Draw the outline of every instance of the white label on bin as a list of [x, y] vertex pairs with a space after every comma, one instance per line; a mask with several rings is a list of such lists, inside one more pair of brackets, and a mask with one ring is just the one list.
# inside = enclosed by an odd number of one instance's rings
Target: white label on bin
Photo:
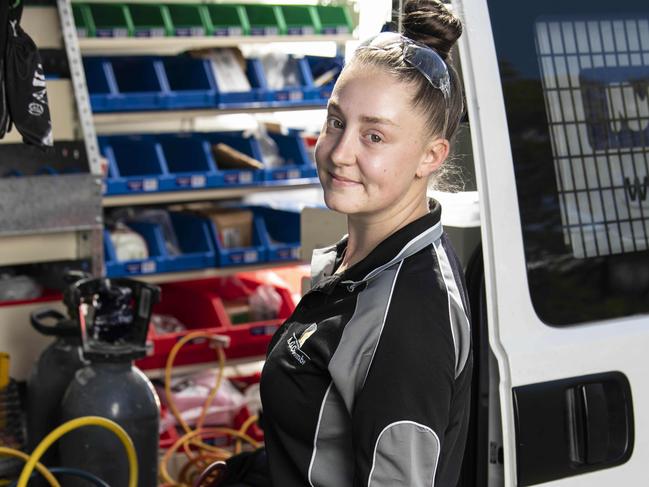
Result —
[[287, 178], [290, 179], [296, 179], [300, 177], [300, 171], [298, 170], [289, 170], [287, 173]]
[[116, 37], [128, 37], [128, 30], [124, 28], [116, 28], [114, 29], [113, 30], [113, 36]]
[[221, 236], [223, 241], [223, 245], [227, 248], [240, 247], [242, 246], [242, 238], [241, 233], [238, 228], [226, 228], [221, 229]]
[[279, 34], [278, 29], [279, 28], [273, 27], [266, 27], [265, 30], [265, 34], [270, 36], [274, 36]]
[[228, 35], [235, 36], [241, 36], [243, 35], [243, 31], [241, 27], [230, 27], [227, 29]]
[[303, 100], [304, 96], [303, 92], [301, 91], [295, 91], [289, 93], [289, 99], [292, 101], [299, 101]]
[[309, 26], [304, 26], [302, 29], [302, 34], [305, 35], [314, 35], [315, 33], [314, 28]]
[[191, 178], [191, 187], [194, 188], [201, 188], [206, 186], [206, 177], [203, 175], [193, 175]]
[[203, 27], [192, 27], [190, 30], [190, 35], [193, 36], [205, 36], [205, 31]]
[[153, 191], [157, 191], [158, 187], [158, 183], [157, 179], [147, 179], [143, 180], [143, 191], [148, 191], [146, 192]]
[[258, 253], [255, 251], [246, 251], [244, 254], [243, 259], [245, 263], [257, 262], [258, 258]]
[[155, 273], [156, 271], [156, 263], [153, 261], [146, 261], [141, 264], [141, 271], [143, 274], [148, 273]]
[[253, 179], [253, 174], [250, 172], [241, 172], [239, 176], [239, 182], [243, 184], [247, 184], [252, 183]]

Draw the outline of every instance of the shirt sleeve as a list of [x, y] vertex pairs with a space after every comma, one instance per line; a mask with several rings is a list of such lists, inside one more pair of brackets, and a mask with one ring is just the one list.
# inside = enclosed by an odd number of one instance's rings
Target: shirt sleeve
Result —
[[439, 289], [424, 290], [431, 287], [426, 283], [405, 279], [396, 284], [380, 338], [364, 383], [355, 399], [352, 414], [352, 430], [355, 460], [355, 487], [385, 487], [399, 485], [414, 487], [433, 487], [449, 421], [456, 371], [455, 346], [447, 293]]

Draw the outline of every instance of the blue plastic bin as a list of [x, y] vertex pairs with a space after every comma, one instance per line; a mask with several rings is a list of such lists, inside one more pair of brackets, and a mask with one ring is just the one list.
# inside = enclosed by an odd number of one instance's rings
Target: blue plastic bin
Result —
[[117, 101], [117, 89], [115, 85], [110, 65], [104, 57], [83, 57], [83, 63], [85, 74], [92, 110], [96, 112], [106, 111], [113, 107]]
[[260, 82], [267, 95], [262, 99], [269, 102], [271, 106], [283, 107], [290, 106], [302, 106], [306, 104], [323, 104], [320, 100], [316, 99], [316, 93], [313, 89], [313, 80], [307, 60], [304, 58], [291, 58], [297, 65], [300, 76], [299, 84], [295, 86], [287, 86], [282, 89], [271, 89], [268, 85], [267, 79], [263, 69], [263, 64], [259, 61], [261, 75]]
[[316, 86], [313, 84], [311, 97], [315, 99], [327, 100], [330, 98], [334, 85], [344, 66], [344, 58], [341, 56], [330, 57], [314, 56], [307, 56], [305, 57], [310, 69], [312, 78], [314, 81], [322, 75], [330, 73], [334, 74], [333, 79], [322, 86]]
[[152, 136], [112, 136], [112, 137], [99, 137], [100, 152], [108, 159], [108, 177], [106, 183], [106, 194], [121, 194], [145, 192], [154, 192], [160, 190], [161, 182], [165, 180], [168, 173], [161, 147]]
[[223, 176], [218, 174], [211, 152], [210, 144], [206, 139], [190, 134], [159, 135], [157, 139], [160, 145], [169, 176], [164, 182], [161, 189], [168, 190], [196, 189], [210, 187], [219, 187], [223, 182]]
[[216, 106], [216, 85], [209, 61], [188, 56], [168, 56], [160, 59], [161, 64], [164, 75], [164, 91], [169, 92], [164, 99], [165, 108], [207, 108]]
[[259, 59], [246, 59], [246, 75], [249, 81], [251, 87], [251, 91], [239, 92], [223, 92], [219, 86], [218, 79], [214, 77], [214, 84], [216, 91], [216, 101], [219, 108], [227, 108], [231, 109], [242, 108], [246, 108], [260, 105], [260, 103], [270, 101], [270, 95], [264, 86], [263, 70]]
[[[203, 134], [210, 145], [223, 143], [257, 160], [262, 161], [261, 151], [258, 141], [252, 137], [244, 137], [242, 132], [215, 132]], [[264, 178], [263, 170], [231, 169], [223, 169], [219, 168], [219, 161], [215, 159], [215, 164], [218, 172], [222, 175], [223, 179], [222, 183], [224, 186], [239, 185], [251, 185], [262, 181]]]
[[284, 158], [285, 162], [282, 166], [273, 168], [268, 168], [264, 170], [264, 177], [266, 181], [271, 181], [286, 180], [304, 178], [312, 178], [317, 176], [317, 170], [314, 164], [309, 157], [305, 144], [298, 132], [292, 132], [286, 135], [269, 132], [269, 135], [276, 143], [278, 147], [280, 156]]
[[255, 215], [262, 217], [265, 243], [267, 250], [267, 260], [270, 262], [296, 260], [300, 258], [300, 211], [281, 210], [265, 207], [256, 206], [251, 208]]
[[118, 262], [116, 258], [116, 253], [109, 236], [109, 232], [105, 231], [104, 247], [107, 275], [112, 277], [167, 272], [183, 271], [208, 268], [216, 266], [216, 254], [211, 233], [210, 221], [191, 214], [176, 213], [170, 212], [170, 217], [180, 248], [180, 253], [176, 255], [171, 255], [167, 252], [162, 228], [156, 223], [132, 221], [125, 224], [145, 239], [149, 253], [149, 259]]
[[113, 107], [108, 108], [112, 110], [152, 110], [165, 108], [166, 89], [162, 67], [159, 61], [154, 57], [136, 56], [138, 57], [118, 57], [110, 58], [110, 65], [117, 93], [116, 102]]
[[166, 271], [164, 257], [166, 254], [164, 244], [164, 240], [160, 226], [151, 223], [133, 222], [127, 226], [142, 236], [146, 242], [149, 255], [149, 259], [139, 260], [117, 261], [116, 252], [114, 248], [108, 231], [104, 229], [104, 246], [106, 273], [107, 277], [115, 277], [148, 274]]
[[216, 265], [216, 253], [211, 236], [210, 222], [203, 218], [190, 214], [171, 212], [169, 214], [180, 246], [181, 254], [166, 257], [167, 263], [165, 268], [169, 271], [180, 271], [213, 267]]
[[252, 242], [252, 246], [246, 247], [225, 248], [219, 240], [217, 227], [213, 221], [209, 221], [210, 229], [210, 235], [217, 254], [217, 265], [220, 267], [234, 266], [266, 262], [267, 258], [267, 251], [265, 243], [264, 228], [262, 217], [256, 215], [253, 217]]

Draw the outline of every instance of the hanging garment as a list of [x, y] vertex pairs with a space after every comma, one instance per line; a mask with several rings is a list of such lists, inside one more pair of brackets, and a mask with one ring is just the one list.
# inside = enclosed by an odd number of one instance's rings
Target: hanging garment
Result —
[[5, 72], [5, 61], [4, 54], [6, 50], [7, 30], [8, 24], [9, 2], [2, 1], [0, 4], [0, 140], [9, 131], [11, 122], [9, 114], [9, 110], [6, 91]]
[[22, 2], [9, 9], [6, 47], [5, 56], [5, 84], [8, 103], [11, 119], [22, 136], [25, 143], [45, 148], [53, 145], [51, 124], [45, 78], [38, 49], [33, 41], [24, 31], [19, 24], [22, 12]]

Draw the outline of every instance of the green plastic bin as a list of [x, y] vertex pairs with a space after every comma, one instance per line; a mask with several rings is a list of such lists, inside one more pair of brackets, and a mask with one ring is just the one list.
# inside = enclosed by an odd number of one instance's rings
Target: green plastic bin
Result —
[[281, 7], [276, 5], [249, 5], [244, 5], [247, 17], [250, 24], [250, 31], [251, 35], [265, 35], [269, 36], [280, 35], [286, 35], [286, 24], [283, 17]]
[[211, 29], [211, 24], [204, 6], [195, 4], [166, 4], [170, 16], [172, 27], [173, 35], [178, 36], [206, 36]]
[[351, 34], [353, 30], [353, 25], [349, 11], [345, 6], [324, 6], [318, 5], [316, 8], [322, 29], [322, 34]]
[[133, 25], [133, 34], [137, 37], [154, 37], [173, 36], [173, 29], [168, 9], [166, 5], [144, 4], [128, 4], [128, 9]]
[[128, 11], [124, 4], [112, 3], [113, 4], [91, 3], [85, 5], [86, 23], [90, 37], [127, 37], [131, 36], [133, 31], [132, 24]]
[[246, 10], [242, 5], [228, 4], [206, 4], [206, 12], [208, 17], [209, 25], [211, 29], [208, 35], [217, 36], [245, 36], [250, 35], [250, 24], [247, 17]]
[[94, 29], [90, 30], [88, 23], [89, 14], [86, 4], [73, 4], [72, 7], [73, 17], [75, 22], [75, 26], [77, 31], [77, 35], [79, 38], [94, 37], [95, 35]]
[[285, 22], [288, 35], [309, 35], [320, 34], [321, 30], [321, 24], [316, 10], [314, 6], [306, 5], [282, 5], [280, 8]]

